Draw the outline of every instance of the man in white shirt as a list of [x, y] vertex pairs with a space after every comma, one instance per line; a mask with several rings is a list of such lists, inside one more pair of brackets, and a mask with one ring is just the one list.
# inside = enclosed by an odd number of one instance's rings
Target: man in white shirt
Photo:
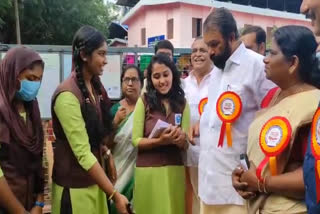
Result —
[[[256, 112], [259, 108], [262, 100], [269, 90], [276, 86], [265, 78], [263, 57], [251, 50], [247, 49], [239, 39], [236, 22], [230, 11], [224, 8], [218, 8], [209, 14], [204, 24], [204, 41], [208, 45], [210, 57], [214, 63], [215, 67], [212, 72], [210, 81], [207, 107], [201, 116], [200, 123], [200, 146], [199, 169], [199, 196], [201, 200], [201, 214], [239, 214], [246, 213], [243, 200], [237, 193], [232, 186], [231, 176], [233, 169], [240, 164], [240, 154], [246, 153], [247, 143], [247, 134], [249, 125], [252, 121]], [[217, 112], [225, 111], [230, 112], [230, 105], [221, 104], [217, 106], [218, 98], [224, 93], [228, 91], [234, 93], [240, 97], [242, 105], [240, 116], [232, 125], [231, 133], [232, 137], [232, 146], [227, 145], [227, 138], [223, 134], [222, 143], [219, 139], [222, 125], [223, 124]], [[236, 101], [232, 101], [231, 106], [231, 113], [240, 106]], [[223, 144], [218, 146], [219, 142]]]
[[[200, 114], [198, 109], [200, 101], [208, 97], [208, 89], [211, 73], [213, 66], [208, 51], [208, 46], [204, 42], [202, 37], [198, 37], [200, 38], [196, 38], [191, 47], [191, 62], [193, 69], [190, 73], [188, 77], [183, 80], [183, 84], [186, 98], [189, 104], [190, 108], [190, 118], [191, 126], [198, 122], [200, 118]], [[199, 214], [200, 210], [200, 205], [198, 195], [198, 166], [200, 146], [200, 141], [199, 137], [194, 139], [195, 145], [192, 146], [190, 145], [186, 153], [185, 158], [185, 162], [187, 178], [187, 182], [186, 201], [187, 207], [186, 214]]]

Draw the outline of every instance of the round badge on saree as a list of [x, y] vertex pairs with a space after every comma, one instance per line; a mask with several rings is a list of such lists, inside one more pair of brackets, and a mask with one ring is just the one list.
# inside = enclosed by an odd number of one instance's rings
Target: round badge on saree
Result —
[[313, 120], [311, 128], [311, 148], [313, 155], [315, 159], [315, 176], [316, 184], [317, 204], [320, 200], [320, 156], [320, 108], [318, 108], [313, 118]]
[[262, 150], [266, 156], [265, 160], [259, 166], [257, 170], [258, 179], [261, 175], [261, 172], [265, 164], [269, 161], [269, 165], [272, 176], [277, 174], [277, 167], [276, 156], [282, 153], [289, 143], [291, 138], [292, 130], [291, 126], [288, 120], [284, 117], [273, 117], [264, 124], [260, 133], [259, 140], [260, 146]]
[[203, 113], [206, 106], [208, 102], [208, 97], [201, 99], [198, 106], [198, 110], [200, 115], [202, 115], [202, 113]]
[[242, 102], [240, 96], [234, 92], [230, 91], [227, 91], [220, 95], [220, 96], [217, 101], [216, 106], [217, 115], [223, 123], [222, 124], [220, 132], [220, 136], [219, 140], [218, 147], [222, 147], [223, 146], [224, 136], [226, 132], [227, 137], [227, 141], [228, 147], [231, 147], [232, 145], [231, 124], [237, 120], [240, 117], [242, 109]]

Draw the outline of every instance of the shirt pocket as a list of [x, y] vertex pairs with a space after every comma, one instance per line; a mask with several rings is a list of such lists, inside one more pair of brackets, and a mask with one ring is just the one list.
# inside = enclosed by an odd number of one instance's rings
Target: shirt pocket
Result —
[[239, 96], [240, 96], [242, 103], [243, 104], [244, 104], [244, 100], [245, 96], [243, 95], [245, 95], [244, 86], [239, 84], [230, 84], [227, 86], [227, 90], [230, 91], [234, 92], [235, 93]]

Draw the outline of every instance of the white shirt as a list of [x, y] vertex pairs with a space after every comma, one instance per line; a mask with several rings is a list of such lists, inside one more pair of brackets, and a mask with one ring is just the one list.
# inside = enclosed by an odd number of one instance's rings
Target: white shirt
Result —
[[[197, 80], [192, 71], [188, 77], [183, 80], [183, 87], [188, 104], [189, 102], [190, 110], [190, 124], [193, 125], [199, 121], [200, 117], [200, 115], [198, 109], [199, 102], [204, 98], [208, 97], [208, 89], [211, 75], [212, 71], [209, 72], [211, 73], [206, 74], [201, 81], [199, 85], [197, 81]], [[199, 160], [200, 144], [200, 139], [195, 137], [195, 141], [196, 145], [190, 145], [185, 155], [185, 165], [191, 167], [197, 167], [198, 165]]]
[[[245, 48], [244, 44], [241, 44], [229, 58], [223, 71], [215, 67], [212, 72], [209, 88], [208, 105], [201, 117], [200, 124], [200, 145], [199, 172], [199, 195], [201, 199], [205, 204], [212, 205], [234, 204], [243, 205], [243, 200], [234, 189], [232, 185], [231, 175], [233, 170], [240, 164], [240, 154], [246, 153], [247, 143], [248, 128], [260, 106], [262, 100], [269, 90], [275, 86], [272, 82], [266, 79], [264, 69], [263, 56]], [[239, 95], [243, 104], [241, 116], [232, 125], [232, 134], [233, 144], [231, 148], [228, 148], [225, 135], [223, 147], [218, 147], [218, 140], [222, 123], [216, 112], [216, 102], [220, 95], [227, 90], [233, 91]]]

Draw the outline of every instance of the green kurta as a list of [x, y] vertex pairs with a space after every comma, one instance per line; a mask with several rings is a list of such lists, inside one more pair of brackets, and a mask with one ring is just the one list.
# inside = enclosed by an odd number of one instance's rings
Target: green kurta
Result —
[[[134, 201], [134, 208], [137, 214], [185, 214], [185, 173], [184, 166], [174, 166], [153, 167], [136, 167], [135, 174]], [[134, 114], [133, 140], [133, 144], [137, 146], [142, 138], [146, 137], [144, 134], [145, 107], [141, 98], [137, 102]], [[188, 104], [187, 104], [182, 115], [182, 129], [186, 132], [188, 131], [190, 120], [190, 112]]]
[[3, 177], [3, 173], [0, 166], [0, 178]]
[[[62, 92], [56, 99], [54, 110], [61, 124], [73, 152], [79, 163], [87, 172], [97, 161], [96, 157], [91, 153], [88, 134], [85, 127], [85, 123], [82, 116], [80, 104], [76, 96], [69, 92]], [[108, 212], [105, 193], [96, 185], [93, 185], [86, 188], [70, 188], [70, 195], [73, 214], [107, 214]], [[63, 187], [53, 183], [52, 190], [52, 214], [60, 214], [60, 210]]]

